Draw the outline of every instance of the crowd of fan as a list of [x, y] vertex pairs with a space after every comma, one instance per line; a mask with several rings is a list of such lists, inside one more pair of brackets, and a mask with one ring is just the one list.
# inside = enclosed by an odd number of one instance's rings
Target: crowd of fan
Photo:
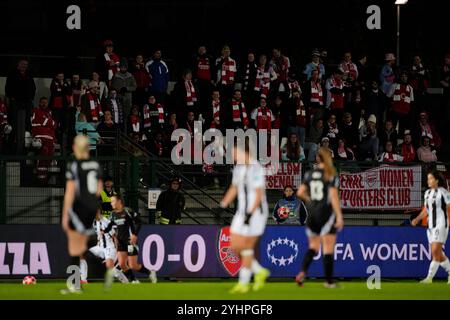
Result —
[[[223, 132], [227, 129], [279, 129], [281, 138], [281, 159], [288, 161], [314, 161], [319, 146], [327, 147], [336, 160], [377, 160], [381, 162], [437, 162], [442, 142], [439, 134], [430, 120], [427, 102], [427, 89], [430, 85], [428, 69], [423, 65], [420, 56], [415, 56], [410, 66], [402, 69], [396, 68], [396, 58], [392, 53], [385, 54], [385, 65], [375, 73], [371, 71], [367, 55], [361, 55], [353, 62], [351, 52], [344, 53], [341, 64], [328, 71], [326, 51], [313, 50], [310, 62], [303, 66], [292, 66], [289, 58], [278, 49], [273, 49], [271, 55], [248, 53], [247, 60], [238, 64], [232, 57], [230, 47], [224, 46], [219, 57], [213, 58], [202, 45], [169, 94], [169, 69], [158, 49], [147, 62], [141, 54], [132, 59], [121, 58], [114, 50], [112, 41], [104, 41], [104, 52], [98, 58], [90, 80], [84, 83], [78, 74], [72, 74], [69, 80], [64, 73], [58, 73], [52, 81], [48, 98], [42, 96], [37, 107], [33, 105], [36, 88], [25, 59], [19, 62], [16, 70], [8, 76], [5, 90], [7, 99], [2, 99], [0, 105], [0, 149], [2, 153], [24, 154], [31, 134], [32, 147], [38, 148], [40, 155], [53, 155], [57, 144], [63, 153], [70, 152], [71, 141], [77, 133], [84, 132], [91, 140], [93, 149], [100, 155], [110, 155], [118, 132], [125, 134], [157, 156], [168, 157], [175, 142], [171, 141], [171, 133], [178, 128], [186, 129], [194, 136], [194, 120], [202, 120], [203, 130], [214, 128]], [[449, 100], [450, 66], [450, 55], [446, 55], [440, 85], [444, 90], [444, 98]], [[50, 164], [41, 161], [42, 178]]]

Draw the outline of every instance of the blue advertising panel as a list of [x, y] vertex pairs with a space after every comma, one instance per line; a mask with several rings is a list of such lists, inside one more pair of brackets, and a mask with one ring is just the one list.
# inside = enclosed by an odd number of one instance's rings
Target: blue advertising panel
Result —
[[[205, 277], [236, 277], [242, 264], [230, 247], [230, 234], [229, 227], [211, 225], [205, 226], [147, 226], [142, 227], [138, 238], [140, 250], [139, 259], [147, 268], [155, 270], [159, 276], [200, 278]], [[338, 236], [335, 252], [335, 276], [340, 277], [368, 277], [368, 266], [375, 265], [380, 267], [382, 278], [417, 278], [426, 276], [431, 256], [425, 229], [421, 228], [395, 227], [346, 227]], [[49, 278], [65, 278], [68, 260], [66, 238], [60, 227], [56, 225], [48, 226], [34, 225], [36, 226], [2, 225], [0, 229], [0, 278], [22, 277], [28, 274]], [[259, 242], [256, 254], [261, 264], [270, 269], [273, 277], [286, 278], [294, 277], [298, 272], [304, 255], [308, 249], [305, 227], [291, 226], [269, 226]], [[320, 252], [311, 266], [309, 276], [320, 277], [324, 274]], [[441, 268], [436, 276], [442, 277], [446, 274]]]
[[[346, 227], [338, 236], [334, 254], [335, 260], [335, 266], [334, 270], [337, 277], [368, 277], [367, 268], [372, 265], [380, 267], [382, 277], [401, 278], [413, 278], [426, 276], [431, 257], [431, 253], [426, 235], [426, 230], [422, 228], [392, 227]], [[272, 276], [277, 277], [294, 277], [298, 272], [304, 255], [308, 249], [308, 244], [304, 227], [275, 227], [268, 227], [260, 242], [259, 253], [260, 260], [263, 265], [271, 270]], [[311, 266], [309, 276], [323, 276], [322, 253], [319, 252]], [[445, 272], [441, 269], [436, 276], [445, 277]]]

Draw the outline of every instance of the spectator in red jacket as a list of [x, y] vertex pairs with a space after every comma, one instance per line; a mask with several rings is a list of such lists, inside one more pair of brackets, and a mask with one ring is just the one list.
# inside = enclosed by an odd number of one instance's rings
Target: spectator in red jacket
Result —
[[138, 54], [135, 59], [131, 64], [131, 72], [135, 80], [136, 84], [136, 90], [133, 92], [132, 103], [139, 106], [143, 106], [147, 100], [147, 91], [150, 84], [150, 77], [148, 72], [145, 67], [145, 62], [144, 58], [142, 54]]
[[[52, 117], [52, 113], [48, 106], [48, 100], [46, 97], [42, 97], [39, 102], [39, 107], [35, 109], [32, 118], [32, 133], [36, 147], [40, 146], [39, 151], [39, 155], [44, 156], [53, 156], [54, 154], [55, 134], [56, 124]], [[50, 160], [39, 160], [37, 164], [37, 177], [41, 183], [47, 183], [48, 179], [48, 173], [51, 162]]]
[[412, 143], [412, 138], [410, 130], [406, 130], [404, 134], [404, 138], [403, 142], [400, 146], [400, 151], [403, 158], [403, 162], [407, 163], [408, 162], [414, 162], [416, 159], [416, 152], [414, 147]]

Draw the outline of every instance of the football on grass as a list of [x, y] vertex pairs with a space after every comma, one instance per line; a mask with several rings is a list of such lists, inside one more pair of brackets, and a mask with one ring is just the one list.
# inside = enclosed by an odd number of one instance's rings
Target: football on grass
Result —
[[289, 216], [290, 211], [288, 207], [284, 206], [283, 206], [278, 209], [278, 215], [280, 219], [284, 220], [288, 218]]
[[36, 284], [36, 278], [32, 276], [26, 276], [25, 278], [24, 276], [23, 282], [22, 280], [23, 285], [32, 285]]

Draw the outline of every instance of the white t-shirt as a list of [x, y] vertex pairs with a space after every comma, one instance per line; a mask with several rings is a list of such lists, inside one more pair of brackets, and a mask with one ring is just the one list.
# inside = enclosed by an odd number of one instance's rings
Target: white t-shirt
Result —
[[262, 214], [268, 214], [268, 208], [265, 191], [265, 183], [264, 168], [257, 162], [247, 165], [239, 164], [234, 167], [233, 172], [232, 184], [238, 189], [238, 204], [236, 214], [245, 214], [254, 204], [256, 196], [256, 191], [259, 187], [263, 189], [263, 194], [260, 209]]
[[103, 217], [99, 220], [95, 220], [94, 223], [94, 229], [97, 235], [98, 239], [98, 246], [99, 246], [103, 248], [111, 247], [115, 247], [114, 241], [112, 237], [112, 235], [114, 231], [109, 232], [111, 233], [105, 233], [102, 237], [101, 231], [103, 231], [109, 225], [110, 221], [110, 220], [105, 217]]

